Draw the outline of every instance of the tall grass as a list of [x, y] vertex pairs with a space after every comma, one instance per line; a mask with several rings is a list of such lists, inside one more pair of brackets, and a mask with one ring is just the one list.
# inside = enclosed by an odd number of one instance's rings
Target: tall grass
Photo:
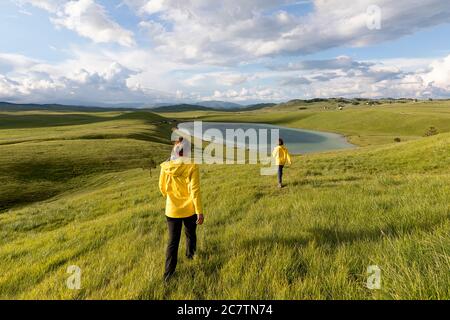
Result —
[[[164, 214], [164, 202], [157, 188], [159, 172], [142, 165], [144, 159], [164, 160], [169, 146], [147, 140], [119, 139], [81, 139], [19, 143], [0, 146], [3, 183], [0, 194], [6, 195], [9, 183], [17, 183], [16, 194], [37, 193], [58, 184], [55, 192], [39, 199], [9, 204], [0, 214], [0, 298], [13, 299], [332, 299], [448, 299], [450, 278], [450, 200], [450, 133], [413, 141], [354, 150], [295, 157], [293, 165], [285, 171], [287, 188], [276, 189], [276, 177], [259, 176], [259, 165], [201, 165], [201, 172], [206, 224], [199, 228], [199, 252], [194, 262], [183, 259], [184, 243], [180, 247], [180, 260], [175, 278], [167, 285], [162, 280], [165, 247], [167, 236]], [[369, 290], [366, 286], [368, 265], [377, 265], [382, 269], [381, 290]], [[82, 290], [71, 290], [66, 287], [67, 268], [72, 265], [81, 267]], [[171, 131], [161, 127], [160, 139]], [[83, 130], [92, 123], [76, 128]]]

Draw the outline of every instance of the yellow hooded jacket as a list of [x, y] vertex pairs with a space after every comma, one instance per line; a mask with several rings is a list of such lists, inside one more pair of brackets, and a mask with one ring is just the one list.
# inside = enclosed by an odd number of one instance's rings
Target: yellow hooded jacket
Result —
[[162, 194], [166, 199], [166, 216], [173, 218], [185, 218], [190, 217], [195, 214], [203, 214], [200, 193], [200, 186], [199, 169], [196, 164], [187, 163], [181, 157], [180, 159], [164, 162], [161, 166], [161, 171], [159, 183], [159, 187]]
[[276, 165], [283, 165], [283, 166], [287, 164], [290, 165], [292, 164], [291, 157], [287, 148], [283, 145], [284, 146], [277, 146], [274, 150], [272, 155], [275, 159], [276, 163]]

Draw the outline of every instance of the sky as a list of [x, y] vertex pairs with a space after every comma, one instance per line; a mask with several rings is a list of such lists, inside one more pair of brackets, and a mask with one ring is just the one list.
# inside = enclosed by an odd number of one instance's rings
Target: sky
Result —
[[304, 99], [337, 97], [450, 98], [450, 1], [436, 0], [226, 0], [2, 0], [0, 4], [0, 101], [23, 103], [56, 103], [88, 105], [182, 103], [217, 100], [246, 104]]

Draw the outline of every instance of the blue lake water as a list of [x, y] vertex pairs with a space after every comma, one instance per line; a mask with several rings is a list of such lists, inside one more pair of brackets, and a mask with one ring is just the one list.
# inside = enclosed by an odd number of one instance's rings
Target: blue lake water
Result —
[[[203, 140], [210, 141], [214, 139], [210, 134], [212, 129], [219, 130], [223, 136], [223, 139], [216, 139], [216, 142], [222, 143], [226, 142], [226, 129], [234, 130], [241, 129], [245, 131], [249, 129], [255, 129], [258, 133], [260, 129], [266, 129], [268, 133], [268, 142], [270, 145], [270, 133], [272, 129], [278, 129], [280, 136], [284, 141], [289, 150], [293, 154], [303, 154], [335, 150], [356, 148], [353, 144], [349, 143], [345, 137], [339, 134], [309, 130], [297, 129], [265, 124], [243, 123], [206, 122], [202, 122]], [[179, 129], [188, 133], [194, 136], [194, 122], [185, 122], [178, 125]], [[247, 143], [246, 148], [257, 148], [257, 145]], [[198, 134], [197, 138], [202, 138]]]

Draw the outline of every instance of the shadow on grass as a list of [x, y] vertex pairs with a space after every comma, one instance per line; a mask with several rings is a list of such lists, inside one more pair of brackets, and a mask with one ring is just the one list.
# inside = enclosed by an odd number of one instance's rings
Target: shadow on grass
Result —
[[376, 228], [365, 228], [354, 230], [339, 230], [338, 228], [326, 227], [316, 227], [308, 230], [310, 236], [281, 236], [273, 235], [265, 237], [259, 237], [241, 242], [244, 249], [251, 249], [260, 246], [268, 248], [274, 248], [281, 245], [291, 248], [300, 248], [305, 246], [310, 243], [314, 243], [334, 249], [344, 245], [360, 242], [374, 242], [386, 239], [395, 239], [412, 234], [415, 232], [431, 232], [443, 223], [450, 219], [450, 215], [445, 215], [425, 222], [396, 225], [387, 225]]
[[250, 251], [257, 249], [267, 256], [267, 259], [272, 259], [272, 254], [277, 251], [284, 248], [290, 249], [290, 259], [284, 262], [283, 275], [284, 279], [290, 284], [306, 277], [308, 272], [308, 263], [302, 253], [302, 249], [310, 244], [320, 247], [331, 255], [342, 246], [352, 244], [364, 242], [378, 242], [386, 239], [393, 240], [418, 232], [431, 232], [444, 222], [450, 218], [450, 214], [427, 222], [399, 226], [389, 225], [379, 228], [364, 228], [356, 230], [341, 230], [330, 227], [320, 227], [309, 229], [309, 235], [303, 236], [294, 236], [272, 235], [265, 237], [263, 235], [252, 239], [246, 240], [240, 243], [241, 250]]
[[443, 216], [429, 221], [418, 223], [410, 223], [399, 225], [394, 225], [390, 224], [376, 228], [366, 228], [354, 230], [341, 230], [328, 227], [317, 227], [309, 230], [312, 236], [311, 240], [313, 240], [317, 243], [334, 249], [342, 245], [351, 244], [361, 242], [375, 242], [387, 239], [396, 239], [410, 235], [416, 232], [431, 232], [444, 222], [450, 218], [450, 215], [445, 215]]
[[116, 118], [108, 118], [91, 115], [73, 114], [63, 114], [44, 114], [22, 115], [0, 115], [0, 129], [13, 129], [28, 128], [51, 127], [59, 126], [80, 125], [109, 121]]
[[284, 246], [290, 248], [301, 248], [311, 243], [313, 243], [333, 249], [335, 249], [341, 246], [361, 242], [375, 242], [387, 239], [395, 239], [410, 235], [416, 232], [431, 232], [450, 219], [450, 213], [425, 222], [415, 223], [410, 223], [399, 225], [394, 225], [390, 224], [376, 228], [363, 228], [355, 230], [340, 230], [339, 228], [325, 227], [317, 227], [306, 230], [310, 236], [284, 236], [280, 235], [261, 236], [241, 242], [241, 246], [246, 250], [253, 249], [258, 246], [269, 249], [275, 249], [280, 246]]
[[0, 214], [4, 211], [25, 205], [46, 200], [51, 198], [63, 192], [83, 188], [86, 179], [92, 176], [141, 168], [145, 170], [149, 170], [156, 167], [156, 163], [162, 161], [159, 156], [153, 157], [143, 155], [139, 158], [133, 159], [134, 158], [115, 159], [106, 157], [95, 159], [88, 158], [75, 161], [69, 161], [68, 159], [50, 160], [52, 159], [42, 160], [25, 161], [12, 164], [5, 168], [9, 175], [4, 177], [12, 181], [11, 185], [5, 184], [0, 190]]

